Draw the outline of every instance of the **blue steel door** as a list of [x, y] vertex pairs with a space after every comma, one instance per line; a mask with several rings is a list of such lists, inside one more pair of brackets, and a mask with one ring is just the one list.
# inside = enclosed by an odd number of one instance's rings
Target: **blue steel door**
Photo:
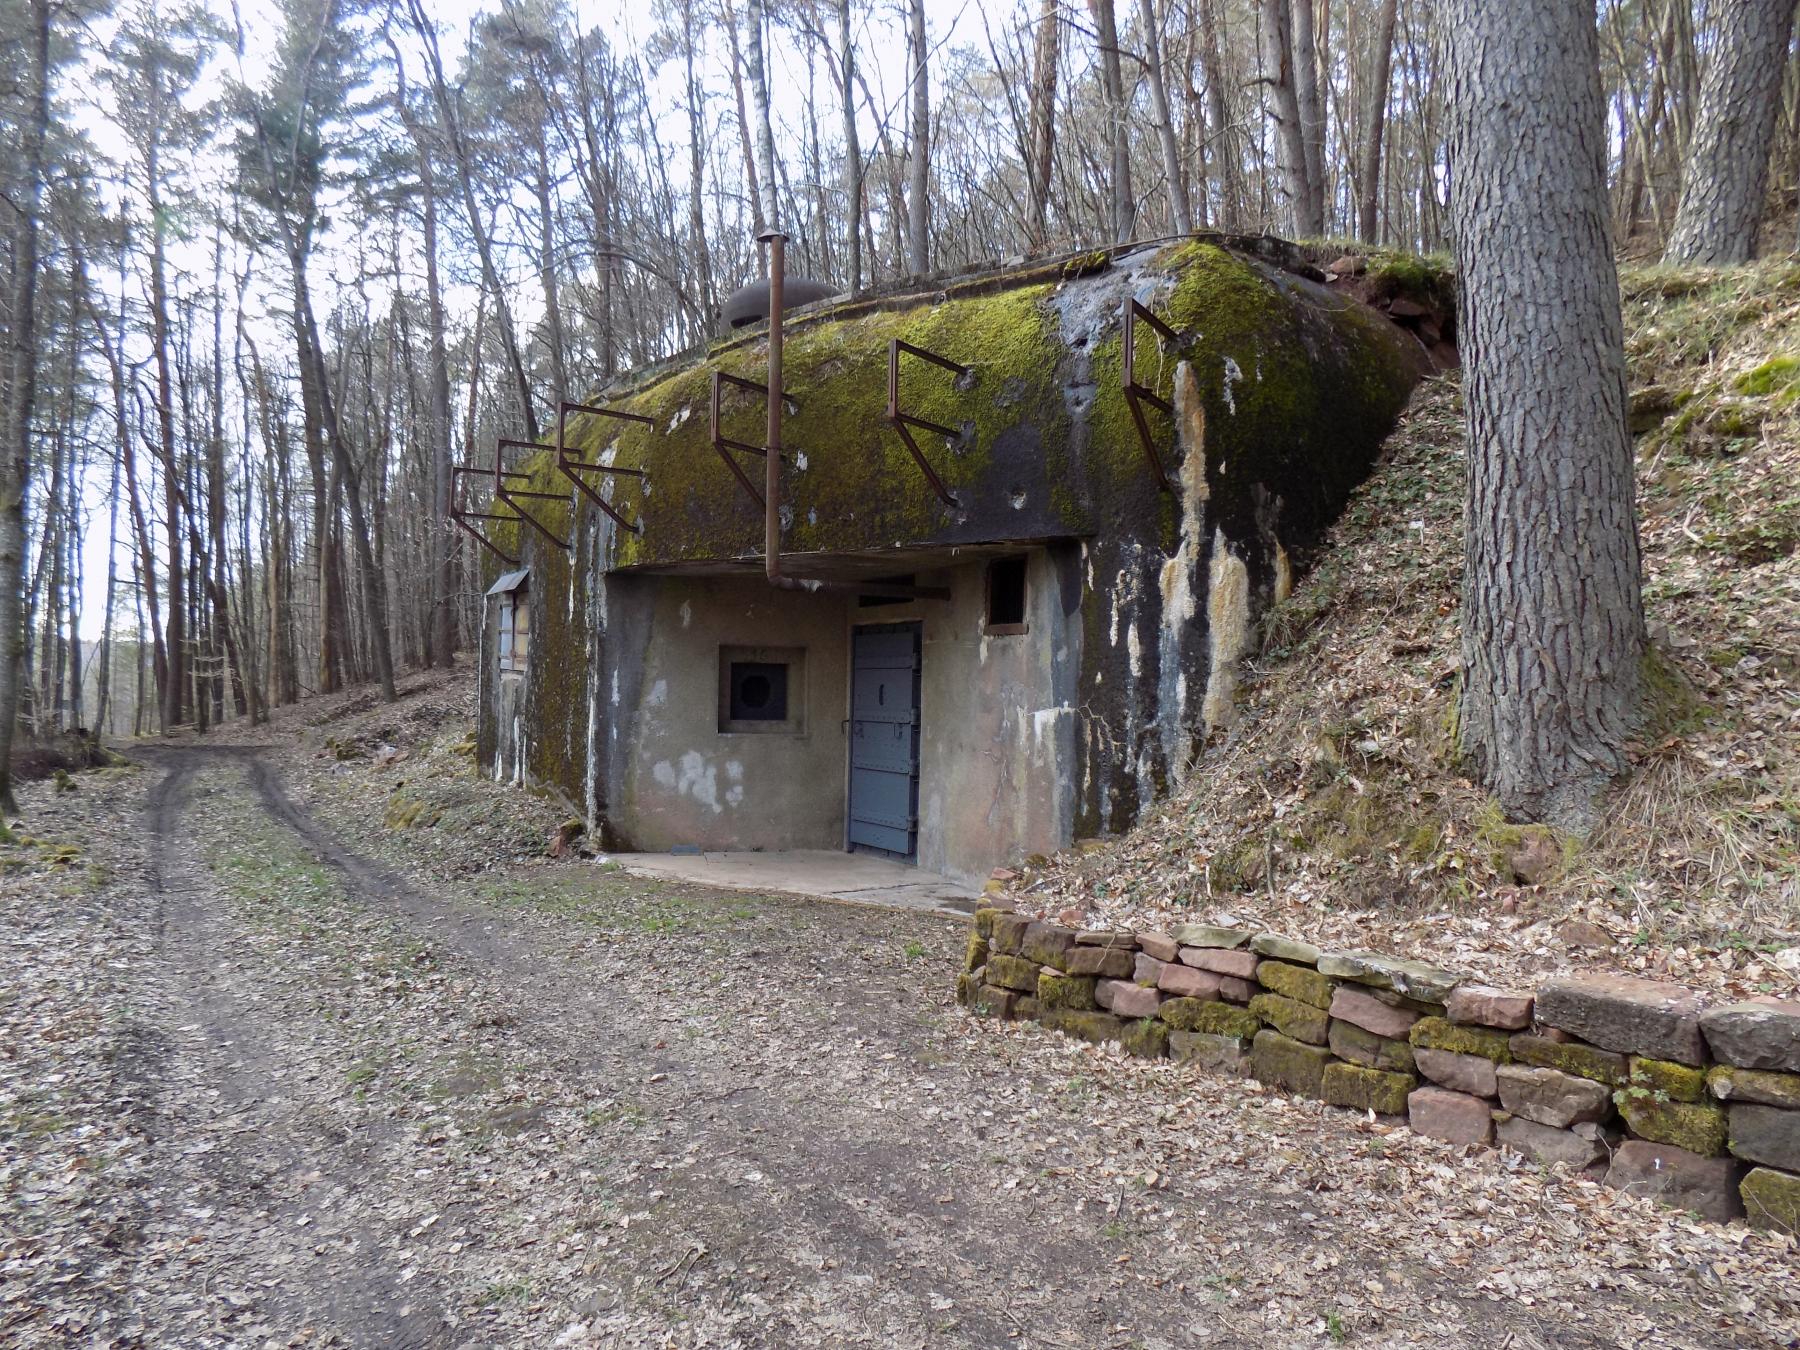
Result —
[[861, 628], [853, 633], [849, 815], [849, 843], [853, 850], [877, 851], [907, 860], [916, 856], [919, 758], [919, 699], [920, 631], [917, 623]]

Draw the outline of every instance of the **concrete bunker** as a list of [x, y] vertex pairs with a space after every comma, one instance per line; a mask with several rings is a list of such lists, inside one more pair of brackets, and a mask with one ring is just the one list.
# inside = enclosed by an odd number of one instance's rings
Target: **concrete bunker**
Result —
[[[943, 283], [930, 292], [825, 301], [784, 321], [780, 439], [764, 436], [767, 330], [716, 342], [704, 356], [644, 373], [564, 417], [557, 442], [505, 469], [511, 492], [486, 517], [497, 580], [529, 568], [529, 581], [490, 599], [482, 656], [480, 762], [496, 776], [564, 794], [610, 849], [860, 849], [968, 881], [1000, 863], [1129, 826], [1184, 773], [1212, 727], [1229, 721], [1230, 678], [1249, 624], [1286, 586], [1290, 551], [1314, 540], [1366, 472], [1425, 363], [1417, 341], [1353, 299], [1309, 279], [1270, 241], [1197, 240], [1079, 257]], [[517, 658], [518, 614], [502, 625], [507, 596], [523, 596], [530, 654]], [[765, 529], [778, 531], [784, 585], [765, 578]], [[1154, 320], [1135, 324], [1131, 362], [1122, 350], [1132, 307]], [[777, 443], [773, 475], [758, 452]]]

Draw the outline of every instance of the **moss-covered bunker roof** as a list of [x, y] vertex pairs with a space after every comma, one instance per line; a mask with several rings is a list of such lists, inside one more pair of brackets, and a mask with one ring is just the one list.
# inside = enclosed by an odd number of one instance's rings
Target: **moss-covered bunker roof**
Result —
[[[1299, 252], [1279, 241], [1200, 238], [1069, 257], [938, 284], [931, 290], [826, 302], [790, 315], [784, 331], [783, 551], [840, 553], [1128, 532], [1169, 542], [1177, 512], [1148, 465], [1122, 389], [1121, 312], [1127, 296], [1149, 307], [1181, 335], [1180, 350], [1164, 354], [1148, 324], [1137, 328], [1137, 379], [1167, 394], [1176, 357], [1192, 361], [1207, 406], [1207, 480], [1216, 512], [1247, 515], [1258, 489], [1283, 499], [1283, 532], [1311, 534], [1366, 468], [1421, 371], [1415, 342], [1378, 314], [1291, 271]], [[616, 535], [610, 561], [616, 569], [758, 556], [762, 548], [763, 515], [710, 444], [710, 387], [715, 369], [760, 383], [766, 376], [766, 329], [716, 342], [702, 358], [641, 373], [605, 392], [599, 402], [652, 419], [649, 425], [572, 414], [568, 441], [586, 460], [643, 470], [644, 479], [610, 478], [614, 504], [643, 531]], [[918, 444], [957, 499], [953, 508], [934, 494], [886, 417], [888, 342], [896, 337], [974, 368], [966, 380], [924, 362], [902, 361], [902, 405], [909, 413], [959, 430], [953, 439], [915, 430]], [[723, 436], [753, 444], [763, 442], [764, 398], [727, 385], [721, 404]], [[578, 500], [548, 455], [525, 463], [535, 488]], [[1163, 413], [1145, 410], [1163, 460], [1174, 459], [1173, 428]], [[534, 501], [533, 514], [566, 532], [569, 509]], [[758, 485], [763, 461], [728, 449]], [[502, 547], [524, 527], [500, 524]]]

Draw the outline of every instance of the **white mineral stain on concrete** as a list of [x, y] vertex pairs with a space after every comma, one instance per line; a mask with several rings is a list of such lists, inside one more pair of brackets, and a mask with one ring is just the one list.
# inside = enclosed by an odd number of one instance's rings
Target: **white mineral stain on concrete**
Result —
[[648, 707], [659, 707], [664, 706], [667, 700], [667, 681], [659, 678], [653, 684], [647, 696], [646, 703]]
[[1244, 562], [1233, 553], [1221, 530], [1215, 533], [1208, 603], [1209, 627], [1209, 676], [1202, 707], [1202, 718], [1207, 731], [1229, 726], [1235, 719], [1235, 698], [1238, 662], [1247, 645], [1249, 632], [1249, 574]]

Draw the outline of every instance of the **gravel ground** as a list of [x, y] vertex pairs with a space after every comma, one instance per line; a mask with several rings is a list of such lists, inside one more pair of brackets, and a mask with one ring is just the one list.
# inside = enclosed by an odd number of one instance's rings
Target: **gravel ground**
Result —
[[1800, 1260], [1792, 1240], [1692, 1222], [1590, 1184], [1170, 1064], [1139, 1063], [1029, 1027], [973, 1022], [948, 1001], [967, 926], [946, 920], [637, 880], [581, 860], [446, 870], [438, 830], [388, 831], [362, 777], [277, 744], [145, 752], [145, 768], [83, 775], [72, 794], [35, 786], [25, 805], [38, 842], [0, 852], [0, 1345], [630, 1346], [1779, 1346], [1800, 1344]]

